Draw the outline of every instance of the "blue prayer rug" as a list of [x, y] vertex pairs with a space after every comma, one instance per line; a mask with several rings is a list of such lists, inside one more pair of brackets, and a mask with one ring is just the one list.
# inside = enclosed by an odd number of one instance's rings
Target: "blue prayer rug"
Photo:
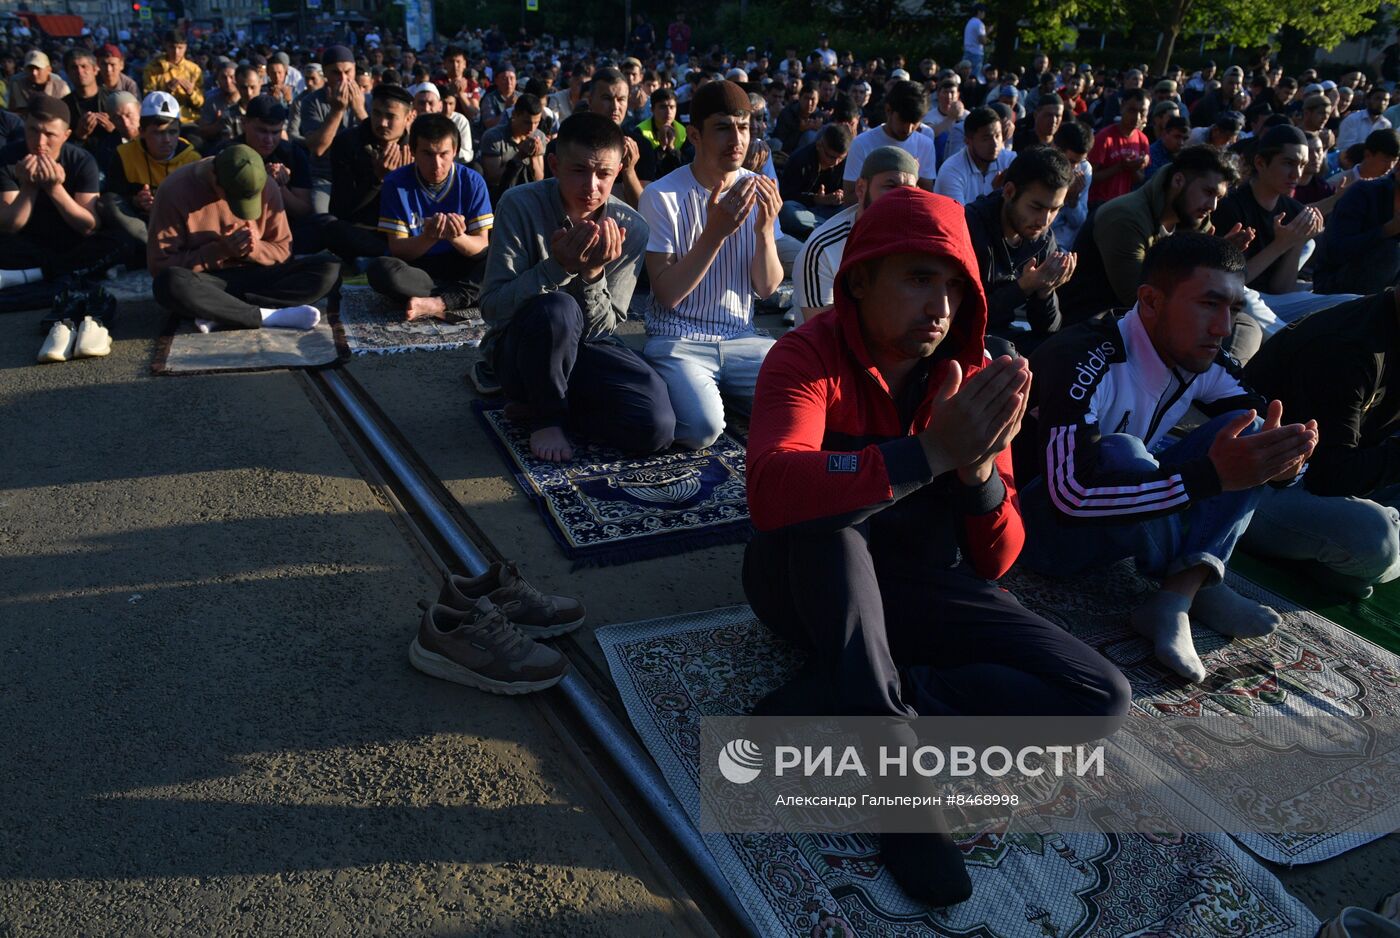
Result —
[[528, 429], [507, 419], [500, 403], [476, 400], [472, 406], [521, 487], [538, 508], [557, 544], [580, 566], [614, 564], [675, 554], [702, 547], [745, 542], [752, 532], [746, 500], [744, 445], [725, 433], [710, 447], [696, 451], [675, 451], [644, 458], [625, 457], [618, 451], [575, 439], [575, 458], [564, 465], [538, 460], [530, 454]]

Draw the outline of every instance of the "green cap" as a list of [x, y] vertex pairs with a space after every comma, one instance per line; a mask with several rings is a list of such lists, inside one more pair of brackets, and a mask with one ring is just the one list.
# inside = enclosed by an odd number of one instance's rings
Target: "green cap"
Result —
[[267, 176], [263, 159], [255, 150], [243, 143], [225, 148], [215, 157], [214, 166], [216, 179], [235, 217], [245, 220], [256, 220], [262, 215], [262, 195]]

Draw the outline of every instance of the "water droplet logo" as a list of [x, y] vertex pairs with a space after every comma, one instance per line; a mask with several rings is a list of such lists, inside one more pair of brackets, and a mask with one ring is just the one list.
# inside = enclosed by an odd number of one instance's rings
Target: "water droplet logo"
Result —
[[735, 739], [726, 744], [718, 758], [718, 765], [723, 777], [732, 783], [739, 784], [749, 783], [759, 776], [762, 766], [762, 754], [757, 744], [747, 739]]

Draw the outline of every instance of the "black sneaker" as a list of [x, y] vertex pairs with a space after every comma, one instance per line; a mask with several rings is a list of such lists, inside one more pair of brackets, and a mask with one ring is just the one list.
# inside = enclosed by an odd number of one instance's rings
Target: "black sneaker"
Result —
[[478, 393], [484, 396], [496, 396], [502, 394], [502, 387], [494, 372], [491, 364], [484, 359], [480, 359], [472, 364], [466, 376]]

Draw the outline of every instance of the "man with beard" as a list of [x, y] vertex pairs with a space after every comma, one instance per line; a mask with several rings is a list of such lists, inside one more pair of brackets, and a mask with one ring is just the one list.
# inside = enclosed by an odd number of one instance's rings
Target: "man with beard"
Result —
[[1366, 95], [1364, 109], [1354, 110], [1342, 120], [1338, 131], [1336, 147], [1340, 150], [1345, 150], [1353, 144], [1364, 142], [1372, 132], [1391, 128], [1391, 122], [1383, 115], [1389, 103], [1390, 94], [1385, 88], [1377, 86]]
[[1001, 190], [983, 196], [966, 207], [966, 221], [988, 306], [987, 333], [1012, 341], [1025, 353], [1061, 327], [1057, 288], [1068, 281], [1075, 271], [1076, 255], [1059, 250], [1051, 225], [1064, 204], [1074, 173], [1066, 157], [1050, 147], [1034, 147], [1017, 156], [1006, 171]]
[[409, 320], [428, 317], [444, 318], [449, 310], [461, 310], [477, 304], [493, 217], [485, 182], [479, 174], [454, 160], [459, 144], [456, 127], [444, 114], [426, 114], [414, 119], [409, 138], [413, 162], [386, 175], [380, 197], [378, 228], [388, 239], [388, 255], [372, 259], [367, 270], [370, 285], [381, 294], [406, 303], [405, 318]]
[[[1075, 323], [1110, 308], [1131, 306], [1136, 297], [1145, 255], [1154, 242], [1177, 231], [1215, 232], [1209, 217], [1238, 176], [1234, 162], [1220, 150], [1207, 146], [1183, 147], [1168, 171], [1157, 173], [1149, 183], [1100, 207], [1080, 229], [1075, 243], [1078, 262], [1074, 277], [1060, 292], [1061, 311], [1067, 323]], [[1256, 320], [1241, 308], [1234, 328], [1223, 348], [1240, 360], [1247, 361], [1262, 343], [1262, 332]], [[1239, 226], [1223, 234], [1241, 250], [1249, 244], [1251, 234]]]

